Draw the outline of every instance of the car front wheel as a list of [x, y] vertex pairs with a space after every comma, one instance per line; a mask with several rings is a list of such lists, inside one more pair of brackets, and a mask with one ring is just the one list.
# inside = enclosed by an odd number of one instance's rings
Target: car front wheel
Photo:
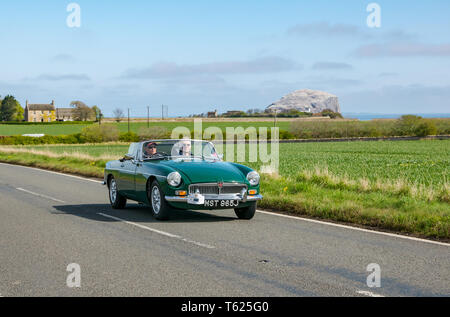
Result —
[[108, 188], [109, 186], [109, 197], [111, 205], [113, 209], [124, 209], [127, 201], [126, 198], [119, 193], [116, 180], [112, 176], [109, 181]]
[[153, 217], [158, 220], [165, 220], [169, 219], [170, 213], [170, 209], [168, 204], [165, 200], [165, 196], [160, 187], [158, 182], [154, 181], [148, 189], [148, 199], [150, 203]]
[[247, 207], [241, 208], [236, 208], [235, 211], [236, 214], [239, 219], [247, 220], [251, 220], [254, 216], [256, 212], [256, 207], [257, 205], [258, 204], [254, 203], [253, 204]]

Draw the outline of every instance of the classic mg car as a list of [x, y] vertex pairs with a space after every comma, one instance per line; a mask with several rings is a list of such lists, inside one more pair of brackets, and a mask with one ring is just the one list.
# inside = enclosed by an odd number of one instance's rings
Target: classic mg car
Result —
[[159, 220], [169, 219], [171, 209], [194, 210], [211, 210], [234, 209], [238, 218], [250, 220], [254, 217], [258, 200], [262, 199], [259, 186], [260, 178], [258, 173], [247, 167], [239, 164], [224, 162], [211, 142], [183, 139], [181, 140], [161, 140], [140, 142], [131, 144], [128, 153], [121, 160], [108, 162], [105, 169], [104, 178], [104, 184], [108, 186], [111, 205], [115, 209], [121, 209], [125, 208], [127, 200], [132, 200], [149, 206], [154, 217]]

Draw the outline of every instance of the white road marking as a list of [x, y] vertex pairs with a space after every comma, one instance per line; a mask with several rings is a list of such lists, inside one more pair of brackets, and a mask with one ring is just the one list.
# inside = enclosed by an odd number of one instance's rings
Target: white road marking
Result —
[[[306, 218], [302, 218], [297, 216], [292, 216], [270, 212], [258, 210], [257, 212], [264, 214], [281, 217], [305, 221], [313, 223], [331, 226], [358, 231], [375, 234], [383, 235], [391, 237], [426, 243], [450, 247], [450, 243], [447, 243], [430, 240], [423, 239], [384, 232], [373, 230], [371, 230], [344, 225], [337, 224], [324, 221], [315, 220]], [[45, 172], [63, 176], [69, 177], [101, 184], [104, 182], [83, 177], [51, 171], [43, 169], [12, 164], [4, 163], [0, 163], [0, 165], [16, 166], [24, 168], [32, 169]]]
[[382, 295], [376, 294], [372, 292], [368, 291], [357, 291], [358, 294], [370, 297], [385, 297]]
[[103, 184], [103, 181], [100, 181], [83, 177], [57, 172], [52, 171], [34, 167], [30, 167], [19, 165], [4, 163], [0, 163], [0, 165], [7, 165], [11, 166], [20, 167], [28, 169], [32, 169], [36, 170], [53, 174], [58, 175], [69, 177], [82, 180], [88, 181], [96, 183]]
[[63, 203], [65, 203], [65, 201], [60, 200], [46, 195], [40, 194], [27, 190], [20, 188], [15, 188], [18, 190], [35, 196], [47, 199], [52, 200], [56, 202]]
[[308, 222], [336, 227], [369, 233], [387, 236], [397, 238], [405, 239], [415, 241], [444, 246], [450, 247], [450, 243], [447, 243], [429, 240], [412, 237], [405, 236], [397, 234], [390, 233], [373, 230], [366, 229], [333, 223], [305, 218], [300, 217], [296, 216], [292, 216], [270, 212], [258, 210], [256, 211], [259, 213], [286, 218], [299, 220]]
[[159, 230], [155, 229], [139, 224], [132, 222], [106, 214], [102, 213], [97, 213], [101, 216], [115, 220], [138, 227], [142, 229], [150, 231], [164, 236], [176, 239], [189, 243], [202, 247], [210, 249], [215, 249], [215, 247], [207, 244], [202, 243], [173, 234]]

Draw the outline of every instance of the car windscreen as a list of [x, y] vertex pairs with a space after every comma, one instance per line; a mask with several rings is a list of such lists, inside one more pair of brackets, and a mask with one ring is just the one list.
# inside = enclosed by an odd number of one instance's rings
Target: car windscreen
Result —
[[143, 152], [143, 159], [159, 159], [163, 158], [168, 159], [176, 159], [197, 158], [218, 160], [219, 157], [214, 147], [211, 143], [204, 141], [179, 140], [175, 141], [148, 141], [143, 143], [142, 154]]
[[139, 143], [132, 143], [129, 148], [127, 155], [127, 156], [135, 158], [137, 157], [137, 155], [139, 148]]

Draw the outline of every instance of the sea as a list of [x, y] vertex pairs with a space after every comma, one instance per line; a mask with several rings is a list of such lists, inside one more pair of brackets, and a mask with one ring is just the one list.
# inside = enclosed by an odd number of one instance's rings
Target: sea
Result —
[[[345, 118], [356, 119], [363, 121], [367, 121], [375, 119], [396, 119], [400, 118], [400, 117], [405, 114], [385, 114], [363, 113], [347, 113], [343, 112], [342, 114]], [[450, 113], [438, 113], [432, 114], [408, 113], [410, 114], [420, 116], [424, 118], [450, 118]]]

